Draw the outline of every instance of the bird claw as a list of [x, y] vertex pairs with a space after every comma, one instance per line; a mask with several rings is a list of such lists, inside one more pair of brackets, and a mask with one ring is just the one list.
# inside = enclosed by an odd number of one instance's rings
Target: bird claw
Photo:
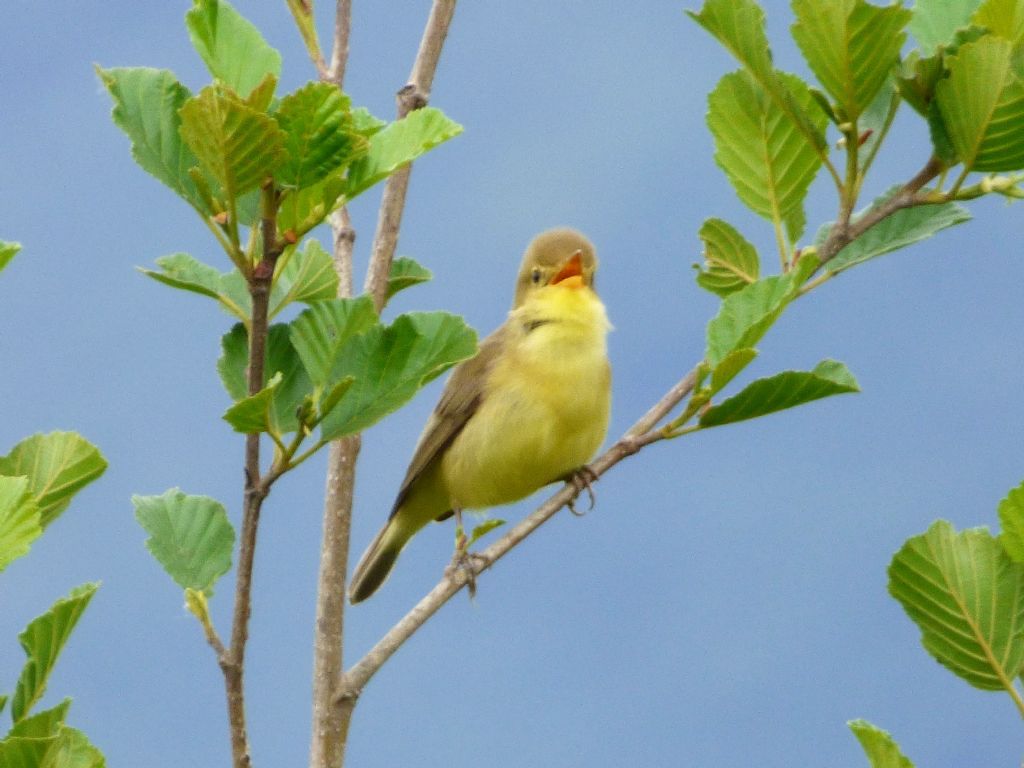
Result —
[[489, 559], [481, 554], [467, 551], [465, 547], [461, 549], [457, 547], [450, 563], [445, 570], [445, 575], [450, 578], [455, 576], [460, 571], [464, 572], [470, 599], [475, 598], [477, 589], [476, 578], [489, 564]]
[[[572, 484], [576, 490], [576, 494], [567, 504], [568, 508], [572, 514], [578, 517], [582, 517], [590, 511], [594, 509], [596, 501], [596, 497], [593, 490], [592, 483], [598, 479], [597, 473], [587, 465], [585, 465], [571, 472], [566, 481]], [[576, 499], [585, 489], [589, 498], [589, 505], [586, 512], [579, 512], [575, 507], [575, 503]]]
[[464, 531], [461, 515], [461, 510], [455, 510], [455, 516], [457, 522], [455, 548], [451, 561], [445, 570], [445, 576], [451, 578], [460, 570], [465, 574], [468, 591], [471, 599], [475, 598], [476, 592], [476, 578], [490, 563], [489, 559], [481, 554], [468, 551], [469, 540]]

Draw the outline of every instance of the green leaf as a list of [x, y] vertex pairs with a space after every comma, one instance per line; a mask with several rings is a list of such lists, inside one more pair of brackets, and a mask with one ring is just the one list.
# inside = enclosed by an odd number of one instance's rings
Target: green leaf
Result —
[[0, 571], [4, 570], [9, 564], [27, 553], [31, 544], [42, 532], [38, 507], [33, 497], [27, 477], [10, 477], [0, 476]]
[[902, 754], [898, 745], [889, 733], [862, 719], [849, 721], [847, 724], [858, 740], [869, 760], [871, 768], [914, 768], [913, 763]]
[[712, 371], [709, 395], [713, 395], [725, 388], [757, 355], [757, 351], [752, 348], [741, 348], [730, 351]]
[[91, 744], [85, 734], [74, 728], [63, 726], [60, 730], [57, 742], [51, 749], [44, 764], [43, 768], [106, 768], [105, 759], [101, 752]]
[[873, 162], [879, 143], [882, 139], [887, 126], [895, 115], [901, 101], [896, 86], [892, 80], [887, 80], [877, 94], [875, 98], [861, 115], [858, 124], [858, 129], [862, 142], [858, 155], [859, 164], [862, 171], [866, 168], [868, 162]]
[[105, 759], [98, 749], [91, 745], [83, 733], [67, 726], [61, 726], [57, 732], [46, 737], [24, 736], [10, 737], [0, 741], [0, 768], [105, 768]]
[[285, 158], [284, 142], [285, 136], [272, 118], [251, 108], [235, 94], [219, 86], [209, 86], [181, 106], [181, 137], [189, 146], [203, 168], [222, 190], [228, 201], [236, 200], [246, 192], [258, 188], [275, 170]]
[[904, 59], [896, 79], [900, 95], [921, 115], [926, 116], [933, 98], [935, 86], [945, 73], [942, 54], [938, 54], [928, 57], [923, 57], [915, 49]]
[[899, 60], [899, 54], [906, 35], [903, 29], [911, 18], [911, 12], [897, 6], [877, 7], [860, 0], [792, 0], [797, 20], [792, 29], [793, 36], [812, 70], [825, 88], [836, 100], [848, 120], [855, 121], [871, 103]]
[[[749, 72], [739, 71], [724, 76], [710, 95], [707, 122], [715, 141], [715, 160], [725, 173], [742, 201], [759, 215], [773, 221], [802, 220], [803, 199], [821, 164], [821, 157], [790, 117]], [[807, 87], [795, 76], [779, 74], [779, 79], [792, 95], [795, 103], [812, 113], [815, 129], [823, 129], [827, 118], [814, 104]]]
[[101, 475], [107, 467], [107, 463], [97, 448], [75, 432], [52, 432], [46, 435], [38, 434], [19, 442], [6, 457], [0, 457], [0, 475], [13, 476], [23, 475], [27, 477], [32, 494], [39, 508], [40, 524], [44, 529], [67, 508], [74, 494]]
[[715, 37], [736, 58], [741, 62], [769, 96], [776, 107], [784, 113], [823, 158], [828, 150], [822, 124], [818, 125], [816, 117], [825, 117], [816, 106], [808, 111], [806, 100], [795, 98], [772, 64], [772, 57], [765, 30], [765, 13], [754, 0], [706, 0], [699, 14], [687, 11], [688, 15]]
[[282, 186], [301, 189], [316, 183], [341, 170], [367, 151], [368, 143], [356, 130], [352, 121], [350, 99], [333, 84], [322, 82], [311, 82], [297, 91], [284, 97], [274, 116], [285, 135], [286, 159], [275, 172], [275, 178]]
[[405, 118], [391, 123], [371, 136], [369, 152], [349, 167], [346, 196], [350, 200], [436, 146], [462, 133], [463, 127], [448, 118], [438, 108], [427, 107], [410, 112]]
[[811, 372], [788, 371], [754, 381], [738, 394], [707, 410], [700, 418], [700, 426], [705, 427], [717, 426], [755, 418], [834, 395], [860, 391], [856, 381], [844, 364], [831, 360], [820, 362]]
[[802, 281], [792, 272], [787, 274], [763, 278], [728, 296], [724, 299], [716, 316], [709, 322], [707, 330], [707, 362], [716, 368], [730, 352], [747, 347], [753, 347], [764, 335], [794, 296]]
[[936, 101], [946, 130], [959, 158], [967, 168], [979, 171], [1010, 171], [1024, 168], [1024, 82], [1020, 65], [1014, 65], [1013, 43], [993, 36], [987, 36], [961, 46], [955, 55], [948, 59], [950, 75], [936, 85]]
[[475, 526], [472, 530], [465, 546], [467, 550], [488, 533], [506, 524], [506, 521], [502, 519], [489, 519]]
[[186, 13], [186, 23], [193, 46], [203, 59], [210, 73], [245, 99], [264, 79], [270, 73], [277, 79], [281, 71], [281, 55], [269, 45], [255, 26], [243, 17], [225, 0], [196, 0], [194, 7]]
[[998, 506], [998, 512], [1001, 529], [999, 541], [1010, 558], [1017, 563], [1024, 563], [1024, 482], [1017, 487], [1011, 490]]
[[330, 440], [365, 429], [405, 404], [420, 388], [455, 364], [476, 354], [476, 334], [460, 317], [442, 312], [401, 314], [389, 327], [378, 325], [353, 338], [336, 361], [331, 374], [332, 381], [351, 375], [355, 381], [348, 393], [322, 422], [323, 439]]
[[137, 520], [150, 536], [146, 543], [147, 548], [179, 586], [196, 590], [211, 596], [215, 582], [230, 568], [235, 536], [234, 530], [222, 505], [211, 497], [187, 495], [175, 487], [158, 496], [132, 496]]
[[994, 34], [1013, 43], [1018, 47], [1024, 42], [1024, 0], [985, 0], [979, 7], [972, 19], [973, 23], [988, 30]]
[[704, 245], [704, 267], [699, 272], [696, 278], [698, 285], [722, 297], [726, 296], [756, 281], [759, 276], [759, 259], [755, 248], [733, 227], [722, 219], [712, 218], [704, 222], [698, 234]]
[[326, 217], [343, 203], [347, 182], [342, 174], [338, 173], [304, 189], [290, 192], [284, 196], [278, 213], [278, 228], [280, 232], [291, 232], [296, 238], [301, 237], [314, 227], [322, 222]]
[[341, 351], [353, 337], [379, 324], [372, 298], [366, 295], [355, 298], [337, 299], [313, 303], [291, 323], [291, 341], [306, 371], [315, 386], [322, 387], [331, 382], [332, 371]]
[[351, 375], [343, 378], [327, 390], [320, 400], [318, 407], [318, 411], [317, 422], [322, 421], [334, 408], [338, 404], [354, 383], [355, 379]]
[[[278, 324], [270, 327], [267, 342], [263, 385], [261, 389], [265, 390], [273, 376], [279, 372], [283, 375], [281, 381], [273, 390], [270, 418], [274, 430], [279, 433], [294, 432], [299, 426], [297, 411], [305, 398], [313, 392], [313, 385], [290, 339], [288, 325]], [[222, 338], [222, 355], [218, 362], [218, 370], [226, 389], [233, 400], [239, 401], [249, 397], [246, 370], [248, 363], [248, 333], [243, 325], [238, 324]]]
[[276, 74], [268, 73], [249, 95], [244, 99], [247, 105], [259, 112], [265, 112], [269, 110], [274, 101], [274, 95], [278, 80]]
[[318, 241], [311, 239], [305, 242], [303, 251], [295, 248], [275, 277], [271, 299], [270, 314], [271, 319], [290, 303], [299, 302], [307, 303], [334, 298], [338, 290], [338, 278], [331, 255], [324, 250]]
[[248, 322], [251, 311], [251, 302], [243, 279], [236, 269], [223, 273], [185, 253], [176, 253], [156, 259], [156, 263], [162, 271], [139, 268], [140, 272], [168, 286], [200, 294], [216, 299], [226, 311], [243, 321]]
[[10, 242], [0, 241], [0, 271], [2, 271], [11, 260], [21, 249], [21, 244], [16, 242]]
[[167, 186], [203, 215], [210, 215], [212, 211], [189, 174], [189, 169], [197, 165], [198, 161], [192, 151], [182, 139], [179, 132], [181, 121], [179, 110], [191, 97], [190, 91], [178, 81], [170, 71], [147, 68], [114, 68], [105, 70], [97, 67], [97, 73], [114, 101], [112, 116], [114, 123], [130, 138], [132, 155], [140, 166]]
[[67, 640], [99, 586], [99, 583], [86, 583], [72, 590], [66, 597], [56, 601], [49, 611], [34, 619], [18, 637], [28, 657], [17, 684], [12, 701], [12, 718], [15, 724], [27, 717], [32, 707], [44, 694], [49, 676]]
[[[5, 739], [14, 738], [44, 738], [57, 735], [65, 719], [71, 703], [71, 698], [65, 698], [61, 703], [54, 707], [23, 719], [14, 726], [8, 733]], [[4, 765], [0, 761], [0, 766]]]
[[391, 298], [398, 292], [414, 285], [429, 281], [433, 276], [430, 270], [424, 267], [411, 258], [401, 256], [393, 261], [389, 273], [387, 287], [387, 300]]
[[276, 372], [260, 392], [237, 401], [226, 411], [223, 417], [236, 431], [245, 434], [256, 434], [273, 431], [272, 402], [283, 377], [282, 372]]
[[376, 133], [386, 126], [387, 122], [378, 118], [373, 115], [364, 107], [359, 107], [352, 110], [352, 114], [353, 126], [355, 130], [366, 138], [368, 138]]
[[[832, 272], [839, 272], [869, 260], [926, 239], [945, 229], [970, 220], [971, 216], [967, 209], [956, 203], [944, 203], [917, 206], [901, 209], [882, 220], [841, 250], [825, 265], [825, 269]], [[869, 207], [855, 216], [854, 221], [885, 202], [898, 191], [898, 187], [894, 187], [875, 200]]]
[[55, 735], [47, 738], [25, 737], [6, 738], [0, 741], [0, 768], [49, 768], [46, 764], [47, 758], [50, 751], [58, 741], [59, 737]]
[[953, 146], [939, 110], [938, 104], [934, 100], [929, 104], [925, 116], [927, 121], [934, 154], [948, 167], [954, 166], [959, 162], [956, 151]]
[[5, 707], [8, 700], [8, 695], [0, 695], [0, 713], [2, 713]]
[[992, 535], [984, 528], [970, 529], [957, 534], [949, 522], [941, 520], [935, 522], [926, 533], [909, 539], [893, 559], [889, 569], [889, 590], [921, 630], [923, 646], [942, 664], [975, 687], [987, 690], [1007, 689], [1021, 670], [1024, 654], [1024, 568], [1013, 562]]
[[980, 4], [980, 0], [915, 0], [911, 19], [908, 28], [918, 42], [922, 51], [928, 56], [941, 46], [951, 42], [957, 30], [967, 26], [972, 15]]

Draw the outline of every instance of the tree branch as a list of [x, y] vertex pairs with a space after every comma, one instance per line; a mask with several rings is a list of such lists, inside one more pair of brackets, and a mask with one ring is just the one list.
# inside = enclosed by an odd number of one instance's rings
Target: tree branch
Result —
[[360, 437], [356, 435], [331, 443], [328, 452], [322, 540], [318, 580], [316, 620], [314, 637], [313, 726], [310, 759], [310, 768], [339, 768], [343, 762], [351, 711], [347, 713], [334, 704], [334, 689], [343, 669], [344, 604], [356, 462], [361, 444]]
[[[388, 659], [438, 610], [470, 581], [470, 575], [462, 570], [448, 571], [436, 586], [423, 598], [358, 662], [346, 673], [336, 698], [339, 705], [358, 698], [364, 686]], [[664, 435], [654, 427], [695, 388], [698, 369], [694, 369], [674, 386], [610, 448], [589, 465], [596, 480], [619, 462], [650, 444], [664, 439]], [[563, 487], [496, 542], [478, 554], [479, 562], [473, 566], [473, 578], [479, 575], [518, 545], [577, 496], [580, 490], [570, 483]]]
[[[385, 183], [369, 265], [363, 291], [372, 296], [379, 312], [386, 300], [388, 278], [397, 244], [412, 165], [410, 164], [390, 176]], [[455, 10], [456, 0], [434, 0], [408, 83], [396, 93], [398, 119], [405, 117], [409, 112], [427, 105], [440, 54]]]
[[840, 218], [832, 228], [826, 240], [818, 250], [818, 257], [821, 264], [825, 264], [840, 252], [848, 244], [887, 217], [899, 210], [917, 205], [938, 202], [922, 198], [918, 194], [923, 186], [940, 174], [943, 168], [942, 162], [933, 156], [922, 169], [896, 193], [876, 208], [871, 209], [859, 218], [845, 221]]
[[[224, 675], [232, 744], [233, 764], [235, 768], [249, 768], [250, 758], [245, 716], [244, 665], [251, 605], [252, 577], [260, 511], [269, 488], [260, 478], [260, 437], [259, 433], [247, 435], [245, 453], [245, 485], [233, 619], [230, 646], [220, 657], [220, 665]], [[252, 301], [252, 312], [249, 333], [247, 387], [250, 397], [263, 389], [267, 338], [270, 290], [276, 261], [282, 250], [282, 243], [278, 241], [276, 233], [277, 195], [271, 186], [263, 189], [261, 218], [262, 258], [250, 274], [248, 285]]]
[[[313, 696], [313, 728], [310, 759], [310, 768], [337, 768], [343, 763], [349, 725], [356, 699], [336, 701], [335, 693], [343, 676], [343, 646], [344, 606], [355, 467], [361, 443], [358, 435], [332, 443], [329, 450], [318, 588], [314, 651]], [[388, 179], [382, 198], [378, 226], [367, 275], [367, 292], [373, 295], [378, 311], [383, 307], [386, 297], [387, 279], [395, 251], [409, 177], [409, 166]], [[455, 0], [434, 0], [408, 84], [398, 92], [398, 117], [426, 104], [441, 51], [455, 8]], [[331, 217], [335, 269], [339, 277], [339, 295], [345, 297], [353, 294], [353, 254], [355, 235], [347, 209], [343, 207]], [[338, 0], [335, 23], [334, 47], [326, 79], [342, 88], [346, 66], [351, 19], [351, 0]]]
[[351, 0], [337, 0], [336, 9], [332, 52], [330, 65], [325, 78], [329, 82], [334, 83], [340, 90], [344, 81], [349, 53], [349, 40], [351, 25]]
[[[336, 681], [343, 670], [344, 601], [356, 463], [361, 445], [360, 437], [356, 435], [330, 444], [328, 453], [314, 632], [312, 714], [312, 730], [310, 752], [310, 768], [340, 768], [343, 762], [350, 717], [344, 717], [332, 700]], [[344, 298], [353, 295], [353, 255], [356, 235], [346, 206], [330, 216], [334, 267], [339, 279], [338, 296]], [[320, 77], [342, 89], [347, 62], [349, 33], [351, 26], [351, 0], [337, 0], [330, 68]]]

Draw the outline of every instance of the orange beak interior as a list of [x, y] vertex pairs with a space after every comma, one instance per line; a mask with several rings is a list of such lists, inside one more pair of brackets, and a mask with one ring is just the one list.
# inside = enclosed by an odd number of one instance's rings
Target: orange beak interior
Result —
[[583, 277], [581, 253], [577, 251], [562, 267], [558, 273], [554, 276], [550, 282], [551, 285], [564, 283], [566, 287], [582, 287], [584, 283]]

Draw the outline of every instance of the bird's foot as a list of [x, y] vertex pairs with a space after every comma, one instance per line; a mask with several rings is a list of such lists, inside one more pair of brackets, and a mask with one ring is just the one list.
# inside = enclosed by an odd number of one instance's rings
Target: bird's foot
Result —
[[[587, 465], [583, 465], [575, 470], [566, 478], [566, 482], [574, 486], [576, 493], [567, 505], [571, 513], [577, 517], [581, 517], [594, 508], [596, 500], [592, 484], [597, 481], [598, 477], [597, 473]], [[589, 505], [586, 512], [579, 512], [575, 507], [575, 502], [578, 497], [585, 489], [589, 499]]]
[[476, 581], [477, 577], [489, 564], [489, 559], [481, 554], [457, 547], [450, 563], [445, 570], [445, 575], [450, 578], [454, 576], [460, 571], [465, 574], [467, 587], [470, 598], [475, 598], [477, 588]]
[[445, 576], [452, 577], [459, 571], [464, 572], [470, 599], [474, 598], [476, 594], [476, 578], [490, 563], [489, 558], [481, 554], [468, 551], [469, 539], [465, 533], [462, 523], [461, 510], [456, 510], [455, 515], [457, 523], [456, 530], [455, 549], [450, 563], [445, 570]]

